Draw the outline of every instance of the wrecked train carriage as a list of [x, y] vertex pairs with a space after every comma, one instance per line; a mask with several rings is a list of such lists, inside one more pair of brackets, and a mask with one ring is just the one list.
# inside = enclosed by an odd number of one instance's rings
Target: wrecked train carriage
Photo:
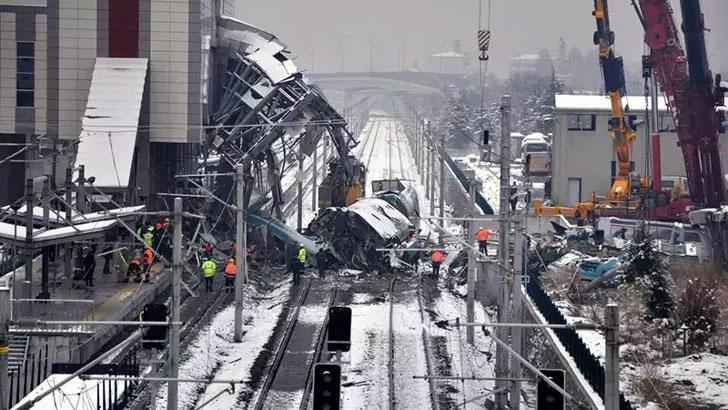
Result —
[[[402, 212], [386, 200], [376, 197], [362, 199], [347, 207], [335, 207], [323, 209], [320, 213], [309, 225], [309, 230], [329, 245], [330, 249], [341, 263], [351, 267], [368, 271], [386, 269], [389, 263], [387, 254], [376, 249], [396, 245], [409, 238], [415, 229], [413, 222]], [[390, 196], [390, 201], [395, 197]]]

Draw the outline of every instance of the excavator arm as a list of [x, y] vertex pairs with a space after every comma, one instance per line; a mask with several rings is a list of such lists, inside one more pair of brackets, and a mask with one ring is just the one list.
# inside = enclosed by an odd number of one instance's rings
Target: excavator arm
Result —
[[614, 144], [618, 168], [615, 179], [609, 193], [609, 199], [623, 199], [629, 197], [631, 192], [632, 152], [632, 146], [635, 134], [625, 119], [624, 110], [622, 104], [622, 98], [625, 93], [624, 71], [622, 58], [615, 56], [613, 47], [614, 41], [614, 34], [610, 29], [607, 0], [594, 0], [594, 10], [593, 15], [596, 20], [597, 29], [594, 34], [594, 44], [599, 46], [599, 56], [604, 78], [606, 92], [611, 102], [612, 117], [609, 122], [611, 135]]

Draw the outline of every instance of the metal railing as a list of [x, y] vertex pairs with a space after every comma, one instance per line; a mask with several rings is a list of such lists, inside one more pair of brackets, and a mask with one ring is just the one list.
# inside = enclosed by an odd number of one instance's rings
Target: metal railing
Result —
[[[566, 350], [573, 358], [579, 370], [597, 394], [604, 400], [605, 371], [603, 366], [587, 347], [574, 329], [565, 328], [553, 330]], [[544, 289], [537, 274], [530, 273], [527, 288], [527, 292], [540, 312], [550, 324], [567, 324], [566, 320]], [[624, 395], [620, 392], [620, 410], [632, 410], [633, 408], [630, 402], [625, 399]]]
[[[95, 319], [95, 308], [93, 300], [51, 299], [11, 299], [11, 321], [18, 322], [37, 320], [52, 321], [86, 321]], [[70, 332], [89, 332], [93, 330], [90, 326], [79, 323], [75, 325], [58, 325], [54, 326], [54, 330]]]

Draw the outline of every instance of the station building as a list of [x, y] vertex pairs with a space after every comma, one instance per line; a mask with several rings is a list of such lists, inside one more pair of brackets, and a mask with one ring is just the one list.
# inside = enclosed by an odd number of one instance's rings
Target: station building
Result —
[[[56, 182], [61, 185], [66, 164], [86, 165], [86, 176], [95, 176], [97, 186], [118, 191], [130, 202], [141, 202], [158, 187], [170, 186], [174, 173], [193, 162], [204, 133], [203, 127], [210, 114], [213, 89], [211, 83], [217, 16], [233, 15], [233, 0], [0, 0], [0, 141], [38, 144], [27, 151], [30, 162], [8, 162], [0, 165], [0, 183], [9, 188], [0, 198], [2, 205], [22, 196], [22, 178], [53, 173], [48, 161], [32, 161], [48, 153], [51, 141], [57, 140], [60, 152], [56, 168]], [[4, 146], [2, 150], [5, 155], [12, 153], [15, 148]]]
[[[554, 118], [555, 122], [552, 150], [552, 183], [551, 196], [556, 204], [568, 206], [578, 202], [591, 200], [593, 193], [604, 196], [608, 194], [616, 172], [616, 157], [610, 135], [609, 119], [611, 118], [611, 105], [608, 97], [595, 95], [556, 95]], [[685, 169], [681, 150], [677, 143], [678, 139], [674, 123], [663, 98], [659, 100], [659, 129], [661, 137], [661, 165], [663, 178], [685, 176]], [[627, 119], [637, 134], [633, 146], [633, 170], [643, 176], [650, 165], [647, 161], [645, 151], [649, 144], [649, 135], [645, 121], [645, 109], [651, 110], [651, 106], [644, 96], [631, 96], [623, 98], [623, 104], [628, 107]], [[721, 159], [724, 170], [728, 170], [728, 157], [725, 153], [725, 149], [728, 145], [728, 136], [724, 126], [720, 132]]]

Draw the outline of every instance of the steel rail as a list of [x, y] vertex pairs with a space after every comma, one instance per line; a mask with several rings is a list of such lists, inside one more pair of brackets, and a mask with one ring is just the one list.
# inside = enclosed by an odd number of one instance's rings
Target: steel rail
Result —
[[423, 285], [423, 281], [421, 279], [418, 284], [417, 294], [418, 296], [418, 303], [422, 325], [422, 336], [425, 353], [426, 366], [429, 385], [430, 385], [430, 395], [431, 405], [433, 410], [439, 410], [439, 404], [437, 398], [437, 387], [435, 379], [431, 378], [434, 374], [433, 363], [429, 331], [430, 322], [424, 308], [424, 293], [426, 290]]
[[253, 408], [256, 410], [262, 410], [271, 387], [278, 371], [294, 329], [297, 322], [301, 307], [305, 301], [311, 286], [311, 280], [306, 281], [306, 285], [299, 295], [294, 312], [285, 329], [284, 334], [276, 349], [274, 359], [266, 376], [257, 399]]
[[323, 323], [318, 332], [316, 345], [313, 354], [312, 359], [309, 363], [308, 370], [306, 374], [306, 382], [301, 402], [298, 410], [308, 410], [308, 401], [313, 385], [313, 372], [315, 364], [320, 360], [326, 340], [326, 336], [328, 325], [330, 307], [334, 305], [337, 293], [337, 288], [335, 285], [331, 290]]
[[390, 410], [394, 410], [396, 407], [396, 397], [395, 380], [394, 361], [395, 343], [394, 339], [393, 316], [394, 301], [393, 296], [394, 286], [396, 282], [396, 277], [391, 279], [389, 289], [389, 300], [390, 304], [389, 309], [389, 333], [388, 366], [389, 394], [389, 406]]

